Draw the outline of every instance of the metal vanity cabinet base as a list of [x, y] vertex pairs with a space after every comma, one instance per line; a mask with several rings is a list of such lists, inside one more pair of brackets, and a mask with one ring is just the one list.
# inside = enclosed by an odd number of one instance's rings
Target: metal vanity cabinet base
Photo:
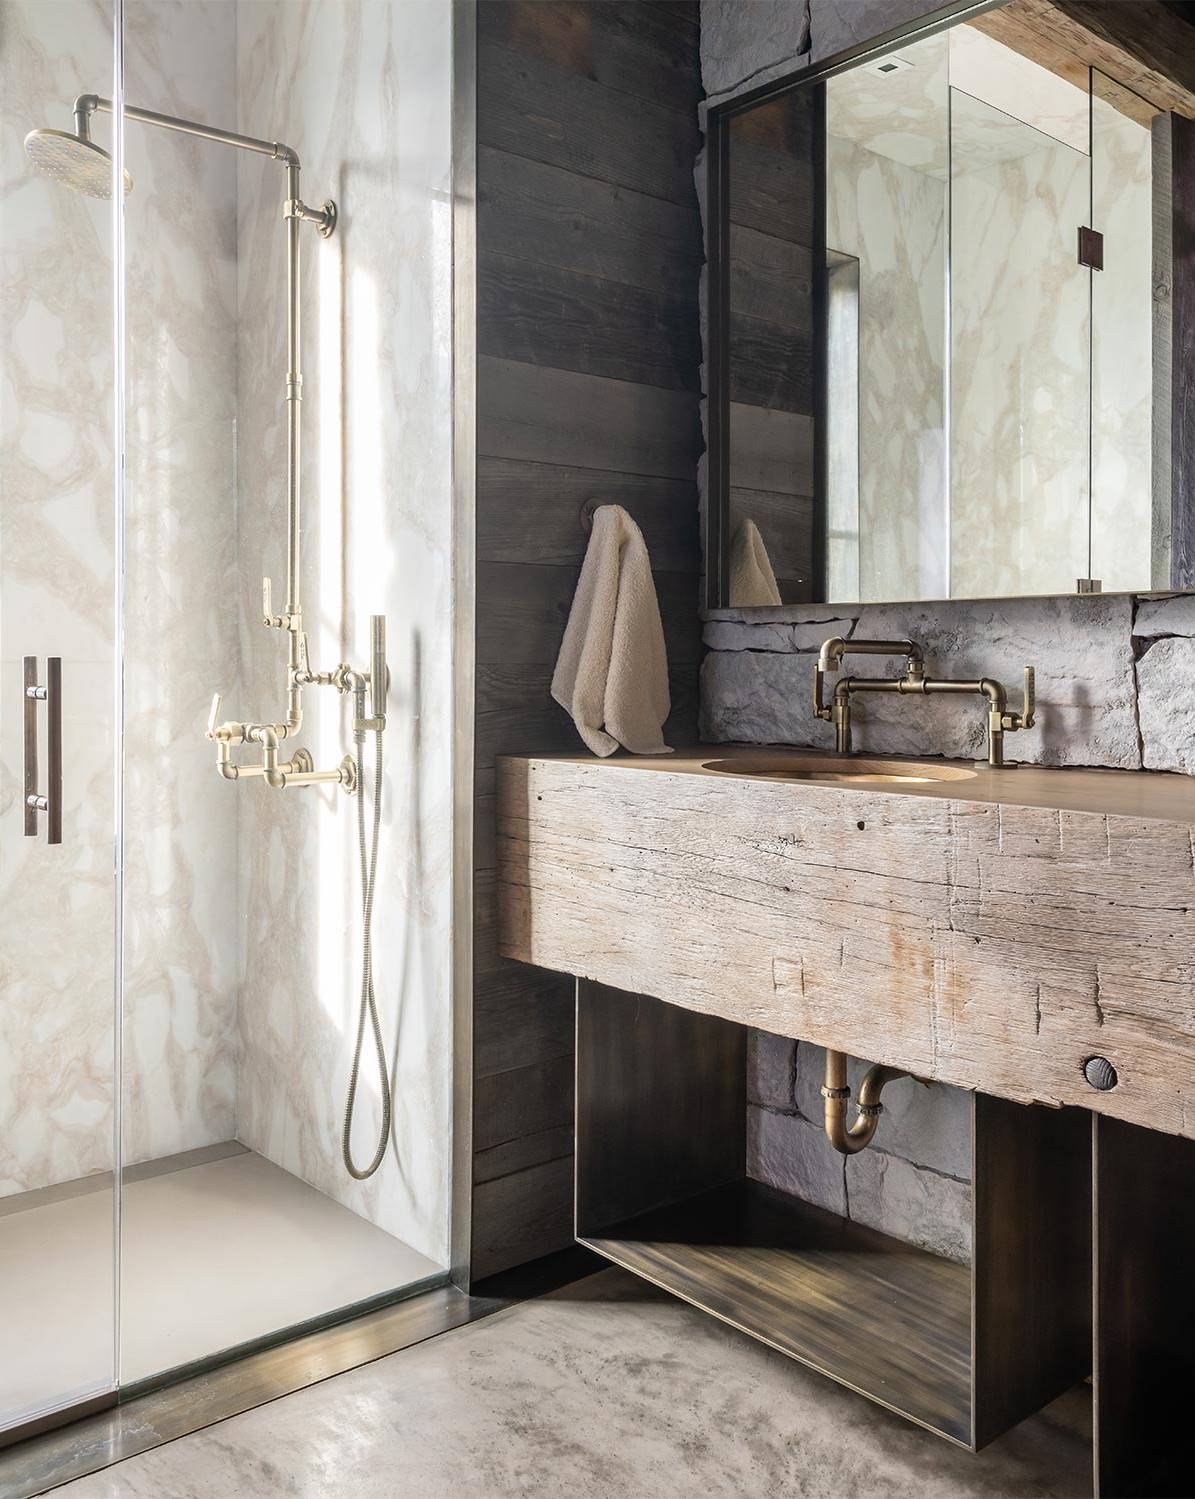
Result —
[[1028, 1107], [973, 1093], [973, 1253], [971, 1265], [956, 1264], [745, 1178], [746, 1026], [581, 980], [577, 999], [576, 1234], [587, 1247], [776, 1349], [965, 1448], [977, 1450], [1087, 1376], [1091, 1369], [1090, 1123], [1083, 1111]]
[[1093, 1170], [1095, 1206], [1095, 1491], [1099, 1499], [1187, 1499], [1195, 1490], [1191, 1432], [1191, 1394], [1195, 1386], [1195, 1142], [1097, 1115], [1092, 1118]]

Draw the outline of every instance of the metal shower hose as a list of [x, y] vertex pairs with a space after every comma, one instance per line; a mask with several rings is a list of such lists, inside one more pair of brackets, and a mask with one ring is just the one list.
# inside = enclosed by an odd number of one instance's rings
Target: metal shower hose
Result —
[[[375, 730], [375, 763], [373, 797], [372, 839], [368, 852], [365, 826], [364, 731], [356, 733], [357, 803], [357, 820], [362, 892], [362, 978], [358, 1024], [343, 1124], [342, 1153], [346, 1169], [356, 1180], [365, 1180], [376, 1172], [384, 1157], [391, 1129], [392, 1099], [384, 1041], [375, 997], [372, 964], [372, 917], [377, 865], [381, 811], [383, 759], [383, 736], [380, 728]], [[371, 1024], [377, 1061], [382, 1104], [382, 1114], [376, 1150], [368, 1165], [362, 1169], [354, 1164], [351, 1142], [352, 1123], [367, 1021]]]

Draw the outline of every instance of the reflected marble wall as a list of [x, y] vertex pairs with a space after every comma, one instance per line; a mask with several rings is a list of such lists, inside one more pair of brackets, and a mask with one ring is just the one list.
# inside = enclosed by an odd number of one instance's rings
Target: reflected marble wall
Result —
[[[350, 1180], [340, 1161], [340, 1132], [357, 1011], [360, 955], [354, 804], [339, 791], [272, 792], [259, 785], [242, 787], [240, 852], [241, 960], [238, 1134], [246, 1143], [442, 1263], [448, 1255], [451, 1059], [450, 963], [451, 891], [451, 8], [437, 0], [300, 0], [240, 0], [238, 10], [238, 104], [241, 130], [280, 137], [300, 151], [307, 199], [336, 198], [342, 219], [333, 239], [305, 236], [303, 286], [305, 333], [303, 600], [314, 665], [367, 659], [369, 614], [387, 614], [391, 676], [384, 814], [375, 920], [375, 970], [396, 1099], [392, 1146], [379, 1173], [364, 1185]], [[256, 623], [257, 578], [264, 571], [281, 583], [285, 537], [282, 182], [277, 164], [248, 158], [239, 163], [238, 489], [244, 712], [259, 713], [278, 702], [283, 679], [279, 637]], [[323, 688], [307, 692], [304, 737], [320, 765], [334, 765], [350, 745], [348, 706]], [[358, 1100], [357, 1158], [368, 1158], [378, 1115], [374, 1071], [367, 1051]]]
[[[940, 539], [943, 533], [945, 501], [945, 331], [946, 187], [939, 178], [872, 151], [851, 139], [828, 137], [827, 240], [831, 248], [859, 259], [858, 588], [862, 597], [891, 599], [931, 595], [943, 587]], [[945, 122], [945, 49], [941, 49], [943, 126]], [[830, 597], [850, 596], [835, 589], [832, 577]]]
[[[4, 936], [0, 965], [0, 1196], [109, 1169], [113, 1163], [113, 628], [114, 531], [112, 413], [111, 231], [107, 209], [33, 174], [22, 149], [24, 134], [35, 125], [68, 127], [74, 94], [111, 78], [112, 8], [107, 0], [4, 0], [0, 5], [0, 168], [5, 209], [0, 224], [0, 857]], [[56, 848], [23, 835], [21, 656], [63, 656], [64, 842]]]
[[[1060, 142], [1052, 142], [977, 170], [954, 170], [951, 207], [951, 422], [950, 597], [997, 597], [1070, 591], [1087, 572], [1090, 330], [1089, 273], [1076, 263], [1074, 229], [1089, 216], [1089, 157]], [[956, 95], [956, 112], [992, 112], [984, 104]], [[1036, 133], [1008, 119], [1016, 150]]]

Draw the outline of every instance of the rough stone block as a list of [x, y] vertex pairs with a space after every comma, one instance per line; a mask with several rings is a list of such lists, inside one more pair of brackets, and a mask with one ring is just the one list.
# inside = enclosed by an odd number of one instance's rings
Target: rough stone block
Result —
[[793, 1194], [804, 1201], [842, 1215], [846, 1214], [846, 1198], [842, 1160], [830, 1146], [820, 1128], [795, 1115], [779, 1113], [751, 1106], [747, 1114], [747, 1174], [752, 1179]]
[[956, 1261], [968, 1262], [971, 1252], [971, 1185], [917, 1166], [907, 1161], [872, 1147], [849, 1159], [847, 1166], [847, 1195], [849, 1216], [854, 1220]]
[[1144, 766], [1149, 769], [1195, 773], [1195, 639], [1176, 637], [1158, 640], [1145, 653], [1138, 663], [1140, 729], [1144, 748]]
[[1161, 599], [1143, 599], [1138, 605], [1132, 634], [1141, 639], [1152, 639], [1167, 636], [1195, 636], [1195, 596], [1187, 595]]
[[795, 1108], [793, 1088], [794, 1080], [796, 1044], [793, 1040], [762, 1031], [750, 1030], [748, 1034], [747, 1059], [747, 1096], [749, 1103], [763, 1106], [775, 1110], [792, 1112]]

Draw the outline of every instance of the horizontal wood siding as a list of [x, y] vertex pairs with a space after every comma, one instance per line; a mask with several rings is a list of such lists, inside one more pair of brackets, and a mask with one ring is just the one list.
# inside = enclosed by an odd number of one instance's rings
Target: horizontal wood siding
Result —
[[494, 946], [494, 763], [501, 753], [576, 749], [577, 731], [550, 695], [551, 676], [587, 540], [579, 515], [587, 500], [622, 503], [641, 525], [653, 560], [669, 652], [674, 712], [668, 731], [681, 740], [695, 733], [699, 650], [696, 464], [701, 449], [698, 291], [703, 245], [693, 181], [700, 93], [697, 0], [486, 0], [479, 6], [478, 233], [477, 731], [476, 744], [473, 1273], [480, 1278], [571, 1243], [573, 1001], [571, 979], [502, 959]]

